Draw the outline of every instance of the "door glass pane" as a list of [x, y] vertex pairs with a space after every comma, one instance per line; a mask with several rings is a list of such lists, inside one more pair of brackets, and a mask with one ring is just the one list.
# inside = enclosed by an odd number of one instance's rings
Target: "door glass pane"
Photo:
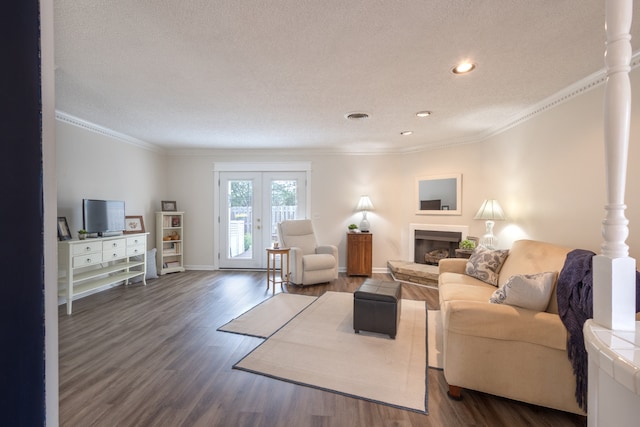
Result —
[[252, 258], [252, 244], [253, 240], [252, 231], [252, 224], [253, 214], [252, 210], [253, 196], [253, 182], [250, 180], [229, 180], [228, 185], [228, 206], [229, 210], [228, 219], [228, 248], [229, 258]]
[[271, 180], [271, 224], [270, 228], [271, 232], [270, 241], [274, 242], [278, 240], [277, 231], [277, 224], [282, 221], [296, 218], [297, 207], [298, 203], [297, 196], [297, 180]]

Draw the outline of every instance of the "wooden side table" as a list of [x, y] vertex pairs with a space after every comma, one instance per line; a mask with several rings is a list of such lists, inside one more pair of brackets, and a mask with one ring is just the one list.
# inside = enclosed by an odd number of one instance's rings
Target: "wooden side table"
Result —
[[358, 275], [371, 277], [372, 273], [372, 233], [351, 233], [347, 233], [347, 275], [349, 276]]
[[457, 258], [470, 258], [470, 257], [473, 252], [473, 250], [461, 249], [455, 249], [455, 254]]
[[[290, 250], [289, 248], [266, 248], [267, 254], [267, 290], [269, 289], [271, 284], [273, 284], [273, 293], [275, 293], [276, 284], [287, 284], [290, 274], [289, 258]], [[280, 255], [281, 268], [280, 269], [280, 280], [276, 280], [276, 260], [278, 255]]]

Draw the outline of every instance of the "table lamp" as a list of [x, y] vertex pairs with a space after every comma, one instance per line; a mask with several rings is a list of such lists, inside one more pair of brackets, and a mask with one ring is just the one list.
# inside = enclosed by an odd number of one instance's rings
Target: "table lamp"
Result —
[[361, 222], [359, 226], [360, 231], [365, 232], [369, 232], [370, 228], [370, 225], [367, 219], [367, 211], [375, 209], [368, 195], [361, 196], [357, 205], [356, 210], [362, 211], [363, 217]]
[[493, 234], [494, 220], [504, 220], [505, 218], [504, 212], [497, 201], [492, 199], [486, 199], [482, 204], [475, 216], [474, 219], [479, 219], [486, 220], [486, 234], [484, 234], [480, 240], [480, 245], [488, 249], [496, 249], [497, 245], [497, 237]]

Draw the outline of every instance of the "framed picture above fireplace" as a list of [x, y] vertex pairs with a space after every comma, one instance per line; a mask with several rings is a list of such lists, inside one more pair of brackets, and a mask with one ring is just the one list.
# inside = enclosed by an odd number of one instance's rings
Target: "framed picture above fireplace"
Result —
[[443, 175], [419, 176], [416, 177], [415, 193], [416, 206], [418, 215], [462, 215], [461, 200], [462, 174], [441, 174]]

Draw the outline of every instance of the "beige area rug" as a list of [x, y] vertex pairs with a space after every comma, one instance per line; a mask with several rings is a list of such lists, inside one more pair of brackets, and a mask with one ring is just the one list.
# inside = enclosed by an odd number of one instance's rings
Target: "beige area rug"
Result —
[[313, 387], [379, 403], [427, 414], [427, 316], [426, 303], [421, 301], [402, 300], [400, 325], [395, 341], [384, 335], [363, 332], [355, 334], [353, 328], [353, 293], [326, 292], [235, 365], [235, 368], [299, 384]]
[[261, 338], [266, 338], [270, 336], [300, 312], [318, 298], [314, 296], [301, 295], [284, 293], [280, 293], [264, 301], [228, 323], [217, 329], [220, 331], [229, 332]]
[[430, 368], [443, 369], [443, 340], [441, 314], [439, 310], [428, 310], [428, 364]]

